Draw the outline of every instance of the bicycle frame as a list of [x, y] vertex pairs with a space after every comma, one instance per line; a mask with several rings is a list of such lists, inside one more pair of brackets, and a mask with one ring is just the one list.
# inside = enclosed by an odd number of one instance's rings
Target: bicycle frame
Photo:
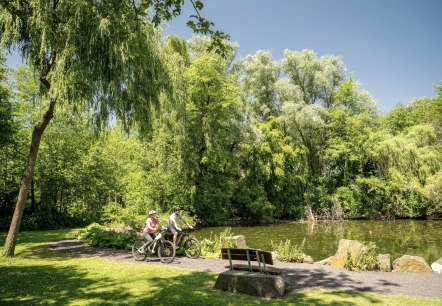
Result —
[[136, 239], [132, 246], [132, 256], [137, 260], [143, 260], [147, 257], [152, 257], [156, 254], [162, 263], [171, 263], [174, 259], [176, 254], [174, 246], [172, 242], [166, 240], [163, 233], [159, 233], [153, 240], [146, 241], [146, 238], [142, 239]]
[[181, 247], [183, 242], [187, 239], [184, 239], [189, 236], [188, 232], [186, 231], [180, 231], [182, 232], [178, 235], [177, 240], [177, 246], [180, 246]]
[[[151, 254], [155, 254], [156, 251], [158, 246], [158, 241], [162, 239], [163, 239], [163, 235], [160, 232], [155, 238], [153, 241], [148, 241], [144, 244], [138, 249], [141, 253], [149, 251]], [[147, 251], [146, 249], [147, 246]]]
[[[178, 234], [176, 244], [176, 253], [180, 255], [185, 254], [187, 257], [192, 258], [198, 258], [201, 253], [201, 246], [198, 240], [194, 237], [189, 234], [189, 229], [184, 229]], [[191, 254], [195, 252], [196, 251], [192, 251], [192, 253], [188, 253], [189, 249], [187, 245], [188, 240], [193, 241], [197, 244], [197, 254]], [[169, 232], [164, 238], [166, 240], [173, 243], [173, 234]], [[190, 249], [195, 250], [194, 246]]]

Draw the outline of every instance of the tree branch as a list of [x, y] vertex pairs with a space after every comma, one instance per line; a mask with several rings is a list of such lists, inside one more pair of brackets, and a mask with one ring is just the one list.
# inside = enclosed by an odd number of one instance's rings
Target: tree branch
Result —
[[48, 82], [47, 77], [51, 69], [55, 62], [56, 58], [56, 51], [53, 51], [50, 58], [48, 59], [47, 60], [46, 66], [40, 77], [40, 82], [49, 90], [51, 85], [49, 81]]

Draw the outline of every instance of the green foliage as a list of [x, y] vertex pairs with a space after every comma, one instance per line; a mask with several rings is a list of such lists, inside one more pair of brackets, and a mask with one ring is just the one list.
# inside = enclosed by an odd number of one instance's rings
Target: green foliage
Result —
[[96, 246], [102, 248], [116, 248], [121, 249], [130, 250], [134, 242], [137, 237], [136, 234], [128, 232], [117, 232], [111, 229], [106, 228], [102, 226], [97, 223], [93, 223], [88, 226], [80, 231], [78, 237], [81, 240], [92, 246]]
[[11, 102], [11, 90], [10, 85], [6, 84], [7, 74], [7, 69], [5, 66], [5, 61], [2, 54], [0, 52], [0, 132], [0, 150], [2, 150], [5, 145], [11, 142], [15, 133], [16, 126], [15, 126], [13, 118], [13, 106]]
[[145, 6], [148, 2], [127, 3], [123, 2], [114, 5], [77, 1], [62, 2], [38, 1], [29, 1], [22, 5], [12, 3], [6, 7], [1, 7], [0, 27], [2, 32], [1, 45], [7, 48], [17, 47], [20, 53], [42, 78], [42, 93], [61, 102], [71, 102], [77, 105], [89, 105], [96, 110], [96, 121], [98, 125], [107, 122], [109, 114], [116, 113], [127, 125], [138, 120], [141, 129], [148, 129], [149, 105], [158, 103], [160, 92], [168, 89], [167, 74], [162, 62], [158, 47], [158, 33], [150, 22], [144, 10], [140, 10], [138, 6]]
[[131, 205], [125, 208], [123, 208], [119, 203], [111, 202], [104, 205], [103, 209], [102, 222], [110, 227], [114, 227], [122, 224], [130, 226], [141, 231], [144, 224], [146, 220], [148, 215], [148, 211], [146, 206]]
[[442, 216], [442, 171], [440, 171], [435, 174], [429, 177], [426, 184], [423, 188], [422, 193], [425, 198], [429, 204], [426, 208], [427, 210], [427, 214], [431, 216]]
[[[173, 206], [180, 205], [188, 212], [187, 219], [204, 226], [234, 223], [251, 224], [268, 223], [280, 219], [299, 219], [305, 217], [306, 207], [318, 218], [374, 218], [381, 219], [433, 217], [442, 217], [440, 183], [442, 139], [440, 104], [442, 90], [437, 91], [437, 97], [418, 99], [397, 108], [385, 116], [378, 116], [374, 101], [367, 92], [360, 90], [357, 81], [345, 76], [343, 63], [334, 56], [317, 57], [313, 51], [287, 51], [282, 61], [273, 61], [270, 53], [261, 51], [237, 61], [232, 50], [226, 59], [208, 50], [210, 39], [201, 37], [186, 41], [171, 36], [160, 43], [154, 30], [151, 34], [152, 51], [167, 75], [168, 84], [155, 99], [143, 98], [143, 122], [128, 128], [135, 111], [129, 103], [121, 119], [116, 119], [111, 126], [102, 126], [104, 133], [97, 135], [90, 114], [103, 124], [107, 113], [115, 112], [124, 99], [99, 111], [96, 97], [89, 102], [60, 105], [42, 142], [34, 179], [24, 213], [23, 228], [36, 229], [88, 224], [94, 222], [114, 226], [121, 224], [141, 228], [150, 209], [156, 209], [165, 222]], [[0, 227], [5, 229], [11, 220], [15, 197], [28, 150], [24, 143], [49, 103], [47, 92], [41, 91], [37, 67], [22, 67], [13, 73], [13, 90], [3, 82], [8, 99], [3, 99], [0, 111], [8, 113], [16, 128], [0, 151], [0, 174], [3, 179], [0, 187]], [[148, 60], [141, 55], [135, 55], [136, 59], [126, 59], [131, 63]], [[99, 78], [100, 86], [117, 84]], [[137, 81], [128, 86], [142, 86]]]
[[350, 252], [347, 252], [346, 260], [344, 266], [346, 269], [354, 271], [362, 271], [360, 270], [369, 271], [374, 271], [379, 269], [377, 256], [378, 256], [376, 243], [371, 241], [363, 244], [367, 246], [367, 251], [362, 254], [361, 257], [356, 260], [353, 260]]
[[213, 238], [211, 234], [208, 239], [206, 238], [201, 241], [202, 253], [203, 256], [215, 258], [219, 258], [221, 254], [221, 248], [232, 248], [236, 247], [235, 243], [233, 239], [228, 239], [233, 236], [231, 227], [229, 227], [224, 230], [218, 235], [215, 234]]
[[303, 262], [304, 251], [305, 245], [305, 240], [304, 238], [301, 244], [302, 245], [292, 245], [291, 241], [288, 238], [285, 242], [281, 241], [278, 245], [272, 241], [271, 242], [272, 248], [276, 253], [276, 258], [281, 261], [286, 262], [295, 262], [299, 263]]

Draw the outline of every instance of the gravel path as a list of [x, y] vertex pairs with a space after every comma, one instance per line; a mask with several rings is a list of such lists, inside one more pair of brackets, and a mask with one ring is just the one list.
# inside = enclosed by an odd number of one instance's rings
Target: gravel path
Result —
[[[373, 272], [365, 271], [357, 272], [316, 264], [300, 264], [276, 262], [275, 266], [284, 270], [283, 274], [288, 282], [292, 284], [295, 292], [300, 292], [309, 289], [315, 288], [337, 290], [352, 290], [394, 295], [405, 295], [438, 298], [442, 299], [442, 275], [435, 273], [397, 272]], [[158, 259], [148, 259], [144, 261], [134, 261], [130, 252], [112, 249], [102, 249], [89, 246], [76, 239], [70, 239], [48, 243], [49, 249], [78, 256], [95, 256], [104, 257], [110, 260], [124, 261], [141, 264], [161, 264]], [[227, 270], [227, 260], [205, 258], [191, 259], [184, 257], [178, 257], [169, 265], [181, 268], [219, 273]]]

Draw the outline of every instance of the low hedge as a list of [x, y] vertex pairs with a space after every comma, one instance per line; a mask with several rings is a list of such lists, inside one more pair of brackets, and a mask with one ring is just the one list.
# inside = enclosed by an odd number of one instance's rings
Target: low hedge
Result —
[[114, 230], [106, 228], [97, 223], [93, 223], [88, 226], [80, 231], [78, 239], [83, 241], [92, 246], [104, 248], [114, 248], [121, 249], [130, 250], [137, 236], [136, 232], [117, 232]]

